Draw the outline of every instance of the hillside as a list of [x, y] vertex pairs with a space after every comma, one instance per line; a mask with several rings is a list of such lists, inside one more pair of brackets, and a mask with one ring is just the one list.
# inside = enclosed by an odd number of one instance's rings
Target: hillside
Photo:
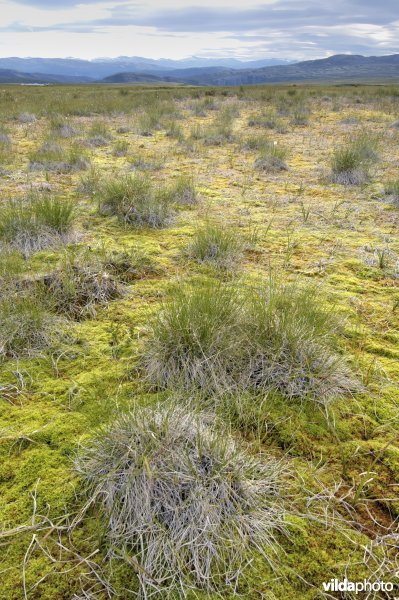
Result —
[[86, 77], [69, 76], [56, 74], [30, 73], [22, 72], [10, 69], [4, 69], [0, 68], [0, 83], [24, 83], [29, 84], [68, 83], [88, 83], [92, 80]]
[[[243, 69], [239, 70], [223, 67], [194, 68], [186, 69], [175, 69], [163, 75], [158, 75], [160, 80], [182, 82], [197, 85], [248, 85], [266, 83], [326, 81], [337, 81], [379, 79], [384, 80], [388, 79], [399, 80], [399, 54], [387, 56], [377, 57], [366, 57], [359, 55], [336, 55], [329, 58], [302, 62], [288, 65], [274, 66], [252, 69]], [[137, 80], [137, 73], [117, 73], [103, 80], [108, 83], [124, 83]], [[140, 73], [142, 80], [150, 81], [148, 74]]]
[[174, 70], [198, 68], [221, 67], [241, 70], [249, 68], [253, 69], [273, 65], [286, 64], [291, 61], [280, 59], [266, 59], [246, 62], [235, 59], [206, 59], [195, 57], [180, 60], [162, 59], [157, 60], [140, 57], [129, 57], [125, 56], [112, 59], [108, 58], [96, 59], [92, 61], [72, 58], [28, 58], [12, 57], [0, 58], [0, 69], [8, 69], [25, 73], [52, 75], [56, 73], [63, 76], [97, 79], [102, 79], [117, 73], [150, 73], [160, 76]]
[[278, 66], [249, 70], [243, 70], [232, 72], [226, 75], [208, 75], [204, 77], [200, 74], [196, 77], [190, 77], [192, 83], [205, 83], [209, 85], [246, 85], [250, 84], [307, 81], [359, 80], [366, 79], [392, 79], [399, 80], [399, 54], [377, 57], [366, 57], [359, 55], [336, 55], [328, 58], [297, 63], [290, 65]]

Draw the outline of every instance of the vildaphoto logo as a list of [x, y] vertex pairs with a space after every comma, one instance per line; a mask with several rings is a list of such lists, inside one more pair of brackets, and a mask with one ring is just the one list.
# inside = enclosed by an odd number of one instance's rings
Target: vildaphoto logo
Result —
[[354, 582], [345, 578], [344, 580], [332, 579], [327, 582], [323, 582], [323, 587], [325, 592], [353, 592], [357, 594], [364, 592], [393, 592], [395, 585], [391, 582], [371, 582], [366, 580]]

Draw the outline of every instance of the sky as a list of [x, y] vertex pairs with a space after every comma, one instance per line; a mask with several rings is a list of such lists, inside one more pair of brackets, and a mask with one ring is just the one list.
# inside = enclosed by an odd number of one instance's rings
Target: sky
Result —
[[244, 1], [226, 0], [149, 0], [145, 2], [131, 0], [0, 0], [0, 56], [71, 57], [90, 59], [101, 57], [136, 56], [179, 59], [191, 56], [253, 60], [263, 58], [282, 58], [296, 60], [320, 58], [339, 53], [374, 55], [399, 53], [399, 0], [248, 0]]

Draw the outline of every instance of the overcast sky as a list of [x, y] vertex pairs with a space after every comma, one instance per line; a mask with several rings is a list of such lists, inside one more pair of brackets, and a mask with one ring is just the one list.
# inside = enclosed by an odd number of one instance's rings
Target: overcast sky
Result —
[[104, 56], [142, 56], [154, 58], [182, 58], [194, 55], [205, 57], [234, 57], [242, 59], [277, 58], [302, 59], [324, 57], [335, 53], [388, 54], [399, 52], [399, 0], [252, 0], [242, 1], [226, 0], [146, 0], [104, 0], [0, 0], [0, 56], [26, 56], [94, 58]]

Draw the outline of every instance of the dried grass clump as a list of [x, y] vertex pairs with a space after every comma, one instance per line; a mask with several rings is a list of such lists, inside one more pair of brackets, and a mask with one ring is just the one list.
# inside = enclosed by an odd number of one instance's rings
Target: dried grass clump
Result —
[[140, 597], [145, 598], [158, 594], [162, 597], [173, 591], [184, 599], [189, 589], [201, 588], [207, 591], [222, 591], [228, 585], [236, 585], [238, 577], [248, 561], [247, 550], [254, 547], [271, 561], [276, 548], [275, 534], [284, 528], [284, 511], [282, 497], [283, 466], [272, 458], [261, 461], [240, 450], [226, 433], [210, 429], [185, 407], [138, 408], [132, 413], [122, 416], [81, 452], [76, 461], [77, 469], [87, 483], [91, 503], [101, 503], [106, 521], [106, 535], [110, 556], [124, 557], [129, 564], [137, 564], [137, 571], [141, 586]]
[[75, 215], [75, 205], [72, 201], [44, 193], [32, 192], [27, 198], [7, 201], [0, 211], [0, 241], [15, 249], [19, 250], [26, 256], [36, 251], [66, 243], [70, 241]]
[[115, 279], [104, 267], [101, 261], [93, 257], [89, 258], [84, 256], [78, 257], [72, 254], [67, 254], [59, 269], [45, 278], [46, 295], [51, 309], [58, 313], [76, 320], [81, 320], [85, 318], [92, 318], [96, 316], [98, 306], [106, 306], [111, 300], [121, 297], [123, 291]]
[[278, 285], [272, 281], [258, 289], [224, 285], [220, 283], [204, 282], [193, 287], [184, 286], [174, 289], [153, 323], [142, 359], [149, 380], [159, 387], [181, 386], [185, 389], [199, 388], [208, 393], [224, 393], [234, 391], [277, 391], [287, 398], [311, 399], [325, 405], [332, 399], [353, 389], [355, 384], [347, 364], [335, 348], [338, 325], [333, 313], [327, 308], [314, 286]]

